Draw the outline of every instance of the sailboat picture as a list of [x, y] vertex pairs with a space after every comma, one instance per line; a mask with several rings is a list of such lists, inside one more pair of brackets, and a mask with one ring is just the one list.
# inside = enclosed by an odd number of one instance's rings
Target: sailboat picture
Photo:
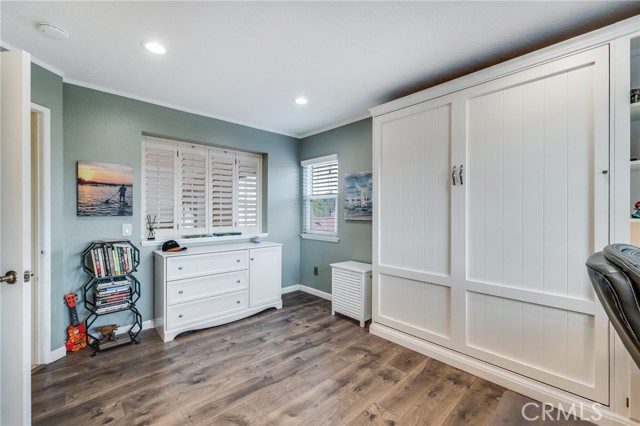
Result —
[[345, 175], [344, 204], [344, 216], [345, 220], [360, 221], [372, 221], [372, 171], [356, 172]]
[[77, 168], [77, 216], [132, 216], [133, 210], [132, 202], [133, 198], [133, 168], [127, 165], [87, 161], [78, 161]]

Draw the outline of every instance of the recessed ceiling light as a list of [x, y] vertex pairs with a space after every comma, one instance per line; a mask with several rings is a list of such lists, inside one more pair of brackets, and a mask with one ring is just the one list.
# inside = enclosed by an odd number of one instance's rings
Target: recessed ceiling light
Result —
[[144, 47], [149, 51], [156, 54], [160, 54], [161, 55], [166, 53], [166, 49], [164, 46], [157, 42], [149, 41], [151, 42], [148, 42], [144, 43]]
[[298, 97], [294, 99], [294, 102], [299, 105], [305, 105], [309, 102], [308, 101], [305, 97]]
[[49, 23], [37, 23], [36, 26], [37, 30], [47, 37], [54, 39], [61, 40], [65, 40], [68, 38], [68, 34], [61, 28]]

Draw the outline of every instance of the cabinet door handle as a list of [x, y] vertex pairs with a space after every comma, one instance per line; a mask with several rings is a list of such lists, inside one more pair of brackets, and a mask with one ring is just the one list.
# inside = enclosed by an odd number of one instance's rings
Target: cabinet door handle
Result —
[[456, 166], [454, 165], [453, 167], [451, 177], [452, 175], [452, 181], [454, 187], [456, 184], [455, 176], [456, 170]]
[[184, 267], [180, 266], [179, 265], [178, 270], [183, 270], [183, 268]]
[[181, 318], [183, 317], [183, 314], [179, 314], [178, 317]]
[[251, 261], [255, 260], [253, 259], [255, 258], [250, 258]]
[[459, 173], [460, 185], [461, 185], [465, 184], [463, 182], [463, 166], [461, 163]]
[[239, 304], [242, 302], [239, 300], [238, 299], [236, 303]]
[[183, 290], [179, 290], [178, 292], [179, 294], [183, 294]]
[[240, 283], [241, 281], [242, 280], [237, 280], [237, 283]]
[[238, 264], [241, 260], [239, 259], [237, 259]]

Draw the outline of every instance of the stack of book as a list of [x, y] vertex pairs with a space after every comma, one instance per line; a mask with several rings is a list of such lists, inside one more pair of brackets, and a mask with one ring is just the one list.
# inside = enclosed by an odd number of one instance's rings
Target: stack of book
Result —
[[124, 275], [130, 274], [133, 270], [135, 262], [133, 248], [128, 244], [119, 244], [115, 243], [110, 245], [104, 245], [96, 247], [90, 250], [93, 269], [95, 277], [102, 277]]
[[95, 284], [95, 301], [96, 313], [101, 314], [119, 310], [129, 307], [131, 303], [131, 283], [126, 279], [121, 279], [119, 280], [113, 280], [106, 282], [100, 282]]

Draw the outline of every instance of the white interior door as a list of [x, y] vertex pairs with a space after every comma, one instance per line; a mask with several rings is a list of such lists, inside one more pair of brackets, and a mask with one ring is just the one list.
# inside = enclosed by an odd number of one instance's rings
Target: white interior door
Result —
[[460, 327], [466, 329], [465, 352], [495, 364], [603, 403], [608, 403], [609, 336], [607, 319], [592, 290], [585, 266], [586, 257], [608, 244], [609, 169], [609, 107], [608, 50], [606, 46], [559, 60], [470, 89], [467, 93], [467, 139], [465, 197], [465, 270], [459, 273], [466, 305], [465, 317], [458, 318]]
[[30, 180], [30, 55], [20, 51], [0, 52], [1, 90], [0, 124], [1, 128], [0, 163], [0, 275], [11, 270], [17, 272], [17, 280], [14, 284], [0, 283], [0, 425], [29, 425], [31, 421], [31, 383], [30, 379], [31, 343], [31, 321], [30, 314], [31, 294], [29, 282], [25, 282], [25, 272], [30, 270], [31, 219], [30, 202], [31, 193]]

